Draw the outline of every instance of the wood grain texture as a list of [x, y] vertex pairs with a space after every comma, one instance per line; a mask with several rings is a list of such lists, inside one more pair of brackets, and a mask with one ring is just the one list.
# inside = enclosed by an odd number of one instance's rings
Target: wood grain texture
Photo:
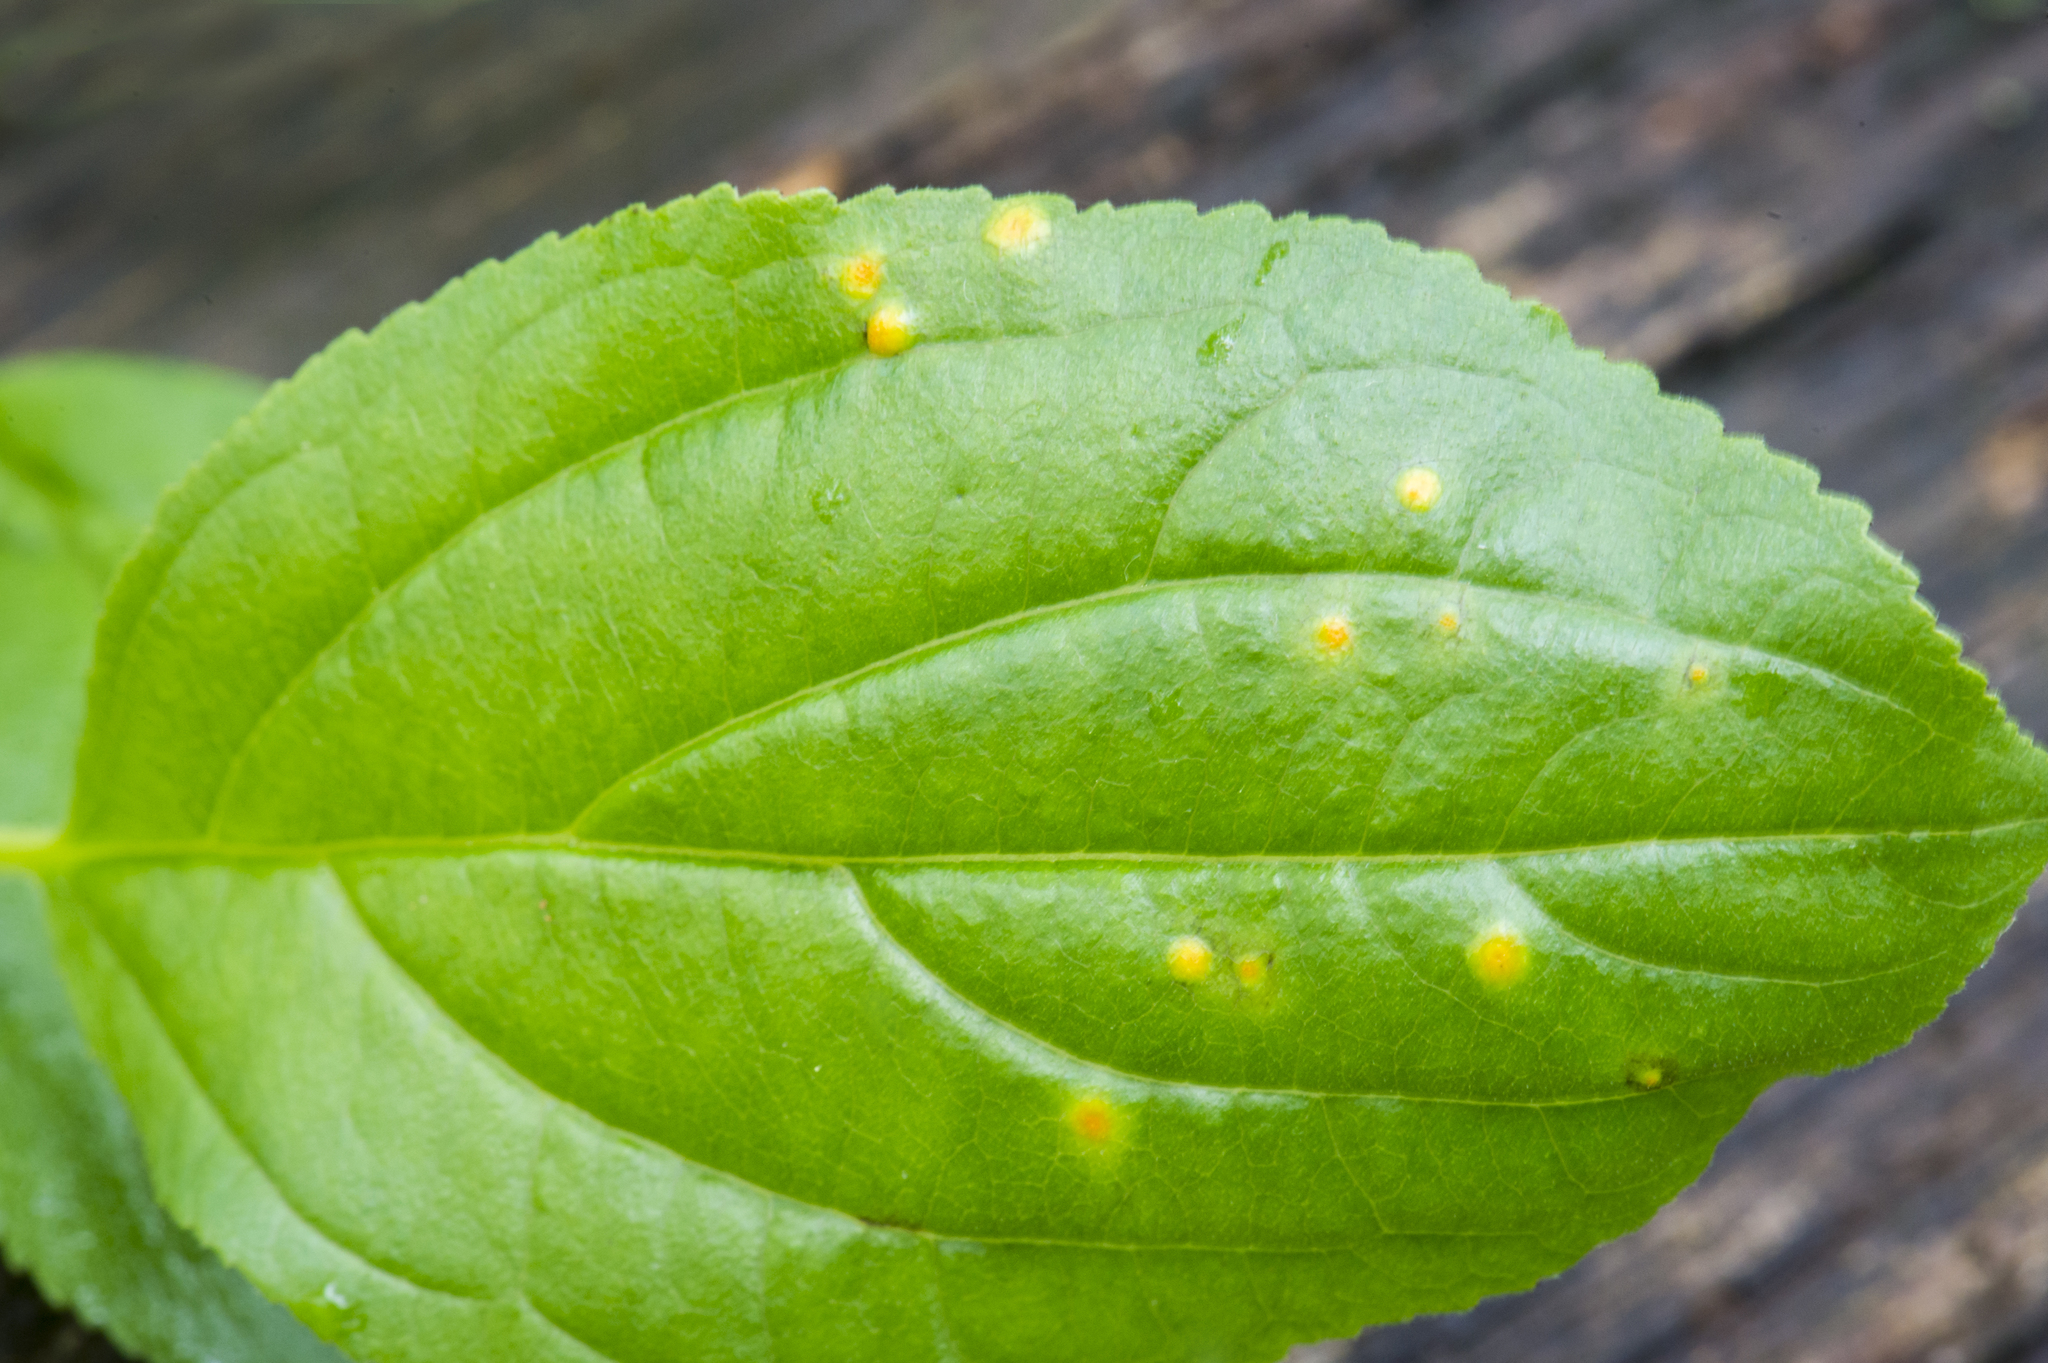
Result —
[[[725, 176], [750, 185], [986, 184], [1119, 200], [1166, 196], [1378, 217], [1397, 233], [1471, 251], [1494, 278], [1561, 308], [1583, 342], [1644, 362], [1872, 505], [1876, 532], [1921, 567], [1928, 596], [2028, 728], [2048, 724], [2048, 26], [2014, 0], [1187, 0], [1046, 0], [1004, 7], [898, 0], [787, 0], [774, 4], [490, 0], [456, 9], [20, 0], [0, 11], [11, 73], [0, 89], [0, 349], [92, 344], [158, 349], [281, 374], [346, 325], [364, 325], [472, 262], [637, 199], [658, 200]], [[2005, 1363], [2048, 1358], [2048, 939], [2048, 904], [2037, 899], [1955, 1006], [1905, 1050], [1853, 1073], [1780, 1085], [1735, 1132], [1706, 1178], [1645, 1228], [1532, 1292], [1315, 1351], [1317, 1360], [1793, 1360]], [[1, 1297], [0, 1357], [44, 1360], [49, 1320], [15, 1284]]]

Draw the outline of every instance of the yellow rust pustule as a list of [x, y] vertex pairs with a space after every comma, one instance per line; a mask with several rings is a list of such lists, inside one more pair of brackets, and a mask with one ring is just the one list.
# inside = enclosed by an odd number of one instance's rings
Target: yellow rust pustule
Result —
[[914, 315], [900, 304], [887, 304], [875, 310], [866, 323], [866, 343], [871, 352], [880, 357], [893, 357], [910, 348], [917, 340]]
[[1342, 614], [1334, 613], [1318, 619], [1313, 630], [1313, 636], [1316, 647], [1325, 656], [1332, 657], [1346, 653], [1352, 646], [1355, 639], [1355, 630], [1351, 621]]
[[1520, 937], [1506, 930], [1496, 930], [1473, 945], [1468, 952], [1468, 962], [1475, 977], [1490, 989], [1504, 989], [1517, 983], [1526, 975], [1530, 961], [1530, 949]]
[[1098, 1095], [1090, 1095], [1078, 1099], [1069, 1106], [1066, 1115], [1066, 1123], [1070, 1131], [1086, 1146], [1093, 1149], [1101, 1149], [1111, 1144], [1118, 1134], [1122, 1123], [1121, 1115], [1108, 1099]]
[[1241, 957], [1236, 963], [1235, 972], [1240, 984], [1248, 989], [1256, 990], [1264, 987], [1269, 979], [1271, 962], [1268, 954], [1254, 954]]
[[1173, 978], [1184, 983], [1193, 983], [1207, 978], [1210, 973], [1214, 953], [1207, 943], [1198, 937], [1177, 938], [1170, 946], [1167, 953], [1168, 970]]
[[984, 232], [984, 240], [1004, 256], [1033, 252], [1051, 236], [1051, 222], [1044, 210], [1034, 203], [1018, 202], [1004, 207], [990, 221]]
[[1666, 1087], [1672, 1080], [1671, 1066], [1664, 1060], [1652, 1057], [1638, 1057], [1630, 1061], [1626, 1077], [1628, 1086], [1644, 1093]]
[[1709, 681], [1711, 674], [1706, 663], [1695, 661], [1688, 666], [1686, 673], [1686, 683], [1690, 688], [1697, 689], [1703, 686]]
[[1446, 608], [1436, 617], [1435, 626], [1438, 632], [1446, 637], [1457, 634], [1462, 624], [1461, 613], [1455, 608]]
[[870, 251], [850, 258], [842, 264], [838, 277], [839, 286], [845, 294], [854, 299], [864, 301], [875, 296], [884, 279], [884, 263], [880, 256]]
[[1405, 471], [1397, 478], [1395, 488], [1397, 497], [1403, 507], [1412, 512], [1423, 513], [1430, 511], [1439, 501], [1443, 491], [1443, 485], [1438, 473], [1428, 468], [1418, 466]]

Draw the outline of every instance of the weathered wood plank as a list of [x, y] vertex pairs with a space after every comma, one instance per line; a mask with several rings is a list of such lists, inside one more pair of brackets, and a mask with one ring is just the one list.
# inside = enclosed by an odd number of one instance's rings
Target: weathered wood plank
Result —
[[606, 0], [567, 6], [544, 0], [494, 0], [466, 5], [257, 4], [239, 0], [0, 0], [0, 56], [8, 57], [0, 98], [0, 350], [114, 344], [179, 353], [281, 375], [348, 326], [364, 326], [485, 258], [510, 254], [543, 232], [570, 230], [632, 201], [660, 201], [730, 176], [741, 166], [795, 160], [823, 128], [847, 137], [876, 127], [951, 75], [978, 64], [1015, 62], [1115, 0], [1008, 0], [996, 7], [937, 0]]

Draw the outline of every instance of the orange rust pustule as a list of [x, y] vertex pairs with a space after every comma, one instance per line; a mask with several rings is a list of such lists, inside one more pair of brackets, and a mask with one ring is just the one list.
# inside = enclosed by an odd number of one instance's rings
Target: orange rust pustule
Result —
[[1117, 1112], [1105, 1098], [1090, 1097], [1077, 1101], [1068, 1112], [1068, 1123], [1074, 1134], [1087, 1144], [1098, 1147], [1108, 1144], [1116, 1134], [1118, 1123]]
[[1341, 653], [1350, 647], [1354, 639], [1354, 630], [1350, 621], [1341, 615], [1331, 615], [1320, 620], [1315, 627], [1314, 636], [1317, 647], [1327, 654]]

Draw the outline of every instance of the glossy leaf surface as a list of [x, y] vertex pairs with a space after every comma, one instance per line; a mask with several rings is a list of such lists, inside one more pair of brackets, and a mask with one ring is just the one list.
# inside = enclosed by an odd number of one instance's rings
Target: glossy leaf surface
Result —
[[[61, 824], [83, 715], [86, 671], [99, 605], [120, 557], [134, 543], [157, 496], [254, 400], [261, 386], [244, 377], [195, 366], [93, 354], [63, 354], [0, 364], [0, 840], [14, 847], [49, 838]], [[93, 1060], [59, 982], [39, 884], [25, 873], [0, 867], [0, 1248], [50, 1296], [71, 1306], [131, 1351], [177, 1363], [283, 1363], [334, 1358], [333, 1353], [175, 1226], [152, 1199], [141, 1150], [117, 1093]]]
[[144, 1130], [156, 1179], [176, 1213], [329, 1336], [366, 1360], [1268, 1360], [1292, 1343], [1524, 1286], [1637, 1223], [1702, 1170], [1716, 1140], [1776, 1076], [1859, 1061], [1909, 1036], [1982, 959], [2048, 853], [2048, 775], [1847, 501], [1634, 370], [1574, 349], [1554, 318], [1366, 225], [1158, 205], [1115, 211], [964, 193], [737, 199], [722, 191], [541, 243], [330, 349], [240, 426], [168, 504], [109, 607], [71, 829], [47, 857], [73, 986]]

